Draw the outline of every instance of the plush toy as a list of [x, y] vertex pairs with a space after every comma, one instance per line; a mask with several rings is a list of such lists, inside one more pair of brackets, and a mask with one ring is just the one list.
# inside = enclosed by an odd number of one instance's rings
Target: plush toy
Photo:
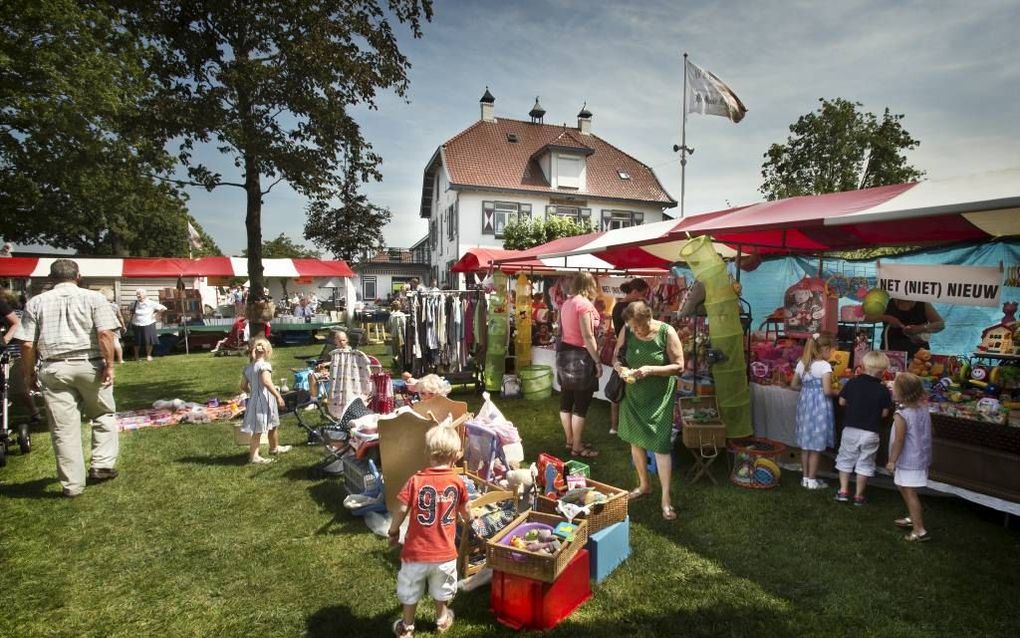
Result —
[[529, 469], [516, 469], [507, 473], [506, 477], [500, 484], [516, 494], [516, 507], [518, 512], [529, 509], [535, 487], [535, 478], [537, 475], [537, 466], [533, 463]]
[[932, 376], [932, 371], [933, 365], [931, 352], [923, 348], [918, 350], [911, 362], [909, 363], [907, 371], [918, 376], [925, 377]]

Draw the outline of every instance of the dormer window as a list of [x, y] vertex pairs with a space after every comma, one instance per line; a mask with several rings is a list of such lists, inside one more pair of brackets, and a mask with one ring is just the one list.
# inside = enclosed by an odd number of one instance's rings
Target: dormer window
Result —
[[508, 142], [511, 143], [518, 143], [519, 139], [516, 133], [509, 132], [511, 133], [507, 133], [506, 137]]
[[566, 188], [579, 189], [581, 185], [582, 158], [563, 155], [559, 155], [557, 159], [557, 186], [561, 188]]

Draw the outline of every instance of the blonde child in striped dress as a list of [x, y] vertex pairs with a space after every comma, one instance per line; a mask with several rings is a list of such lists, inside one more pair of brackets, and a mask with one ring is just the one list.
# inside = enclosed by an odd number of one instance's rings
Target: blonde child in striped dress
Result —
[[255, 464], [269, 463], [273, 460], [260, 455], [261, 434], [268, 432], [270, 453], [275, 455], [289, 452], [292, 446], [280, 445], [278, 440], [279, 410], [284, 407], [283, 397], [273, 383], [271, 362], [272, 347], [268, 340], [263, 337], [255, 337], [249, 347], [249, 364], [243, 371], [241, 390], [249, 394], [241, 431], [251, 435], [251, 441], [249, 451], [249, 462]]

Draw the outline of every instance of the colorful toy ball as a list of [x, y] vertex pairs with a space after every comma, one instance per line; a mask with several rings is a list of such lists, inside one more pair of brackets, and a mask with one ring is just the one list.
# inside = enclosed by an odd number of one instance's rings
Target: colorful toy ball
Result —
[[868, 291], [864, 298], [862, 305], [866, 315], [880, 315], [884, 313], [890, 298], [888, 292], [875, 288]]

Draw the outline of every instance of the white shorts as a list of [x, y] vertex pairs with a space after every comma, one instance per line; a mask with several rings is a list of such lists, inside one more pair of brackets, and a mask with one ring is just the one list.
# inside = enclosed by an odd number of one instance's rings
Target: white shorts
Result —
[[456, 559], [439, 563], [403, 562], [397, 577], [397, 597], [400, 603], [406, 605], [417, 604], [424, 593], [427, 583], [429, 593], [434, 600], [441, 602], [449, 602], [457, 592], [457, 580]]
[[836, 461], [836, 468], [839, 472], [848, 473], [855, 473], [860, 476], [871, 477], [875, 475], [877, 451], [880, 445], [879, 435], [874, 432], [851, 427], [847, 427], [843, 430], [841, 442]]
[[894, 481], [895, 485], [902, 487], [919, 488], [927, 486], [928, 474], [928, 470], [909, 470], [897, 468], [894, 473]]

